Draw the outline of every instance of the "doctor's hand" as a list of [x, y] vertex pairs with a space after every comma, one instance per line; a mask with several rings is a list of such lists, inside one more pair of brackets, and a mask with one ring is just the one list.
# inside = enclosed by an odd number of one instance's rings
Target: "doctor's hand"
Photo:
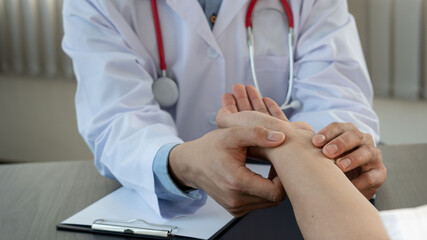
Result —
[[284, 190], [280, 181], [277, 177], [272, 179], [267, 179], [253, 172], [245, 166], [247, 151], [248, 147], [256, 146], [270, 148], [282, 144], [285, 138], [283, 133], [269, 130], [261, 127], [232, 127], [234, 128], [219, 129], [208, 133], [202, 137], [193, 141], [187, 142], [177, 146], [171, 151], [169, 159], [169, 170], [176, 183], [180, 185], [203, 190], [233, 215], [237, 217], [242, 216], [251, 211], [257, 209], [278, 206], [284, 195]]
[[381, 151], [375, 147], [374, 141], [371, 135], [360, 131], [353, 123], [340, 123], [334, 122], [318, 132], [312, 139], [312, 143], [316, 146], [321, 148], [324, 155], [331, 159], [336, 159], [336, 164], [348, 177], [359, 191], [368, 199], [372, 198], [379, 188], [385, 181], [387, 174], [387, 170], [383, 163]]

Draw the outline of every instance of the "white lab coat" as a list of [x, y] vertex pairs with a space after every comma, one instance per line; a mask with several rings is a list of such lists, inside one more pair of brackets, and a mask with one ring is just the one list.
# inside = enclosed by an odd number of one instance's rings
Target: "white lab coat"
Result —
[[[64, 7], [64, 18], [65, 34], [62, 47], [72, 59], [78, 84], [75, 98], [79, 131], [93, 152], [96, 166], [103, 175], [116, 178], [125, 186], [135, 189], [158, 213], [161, 207], [155, 193], [152, 166], [153, 159], [160, 147], [168, 143], [193, 140], [216, 128], [208, 120], [220, 108], [222, 94], [230, 91], [235, 83], [253, 84], [250, 67], [246, 32], [244, 21], [249, 0], [223, 0], [214, 28], [210, 29], [203, 11], [196, 0], [157, 0], [162, 29], [168, 73], [179, 84], [180, 94], [177, 105], [168, 109], [161, 109], [154, 99], [151, 87], [154, 80], [160, 75], [158, 51], [150, 4], [149, 0], [66, 0]], [[354, 20], [348, 12], [346, 0], [290, 0], [295, 22], [295, 82], [292, 97], [301, 101], [303, 105], [300, 109], [286, 112], [291, 121], [306, 121], [317, 131], [334, 121], [355, 123], [362, 131], [369, 133], [378, 141], [378, 119], [371, 106], [373, 93]], [[259, 1], [254, 12], [253, 21], [255, 41], [255, 59], [257, 74], [263, 96], [270, 97], [280, 104], [284, 102], [288, 81], [287, 19], [278, 12], [284, 12], [278, 0]]]

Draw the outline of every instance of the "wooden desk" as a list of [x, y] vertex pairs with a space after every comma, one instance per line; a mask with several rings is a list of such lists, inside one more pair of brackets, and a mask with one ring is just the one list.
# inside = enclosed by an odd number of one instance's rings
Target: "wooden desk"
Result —
[[[0, 239], [7, 239], [131, 239], [92, 234], [57, 231], [55, 225], [116, 189], [120, 186], [117, 181], [103, 178], [96, 170], [91, 161], [76, 161], [71, 162], [34, 163], [22, 164], [10, 164], [0, 165]], [[420, 145], [392, 146], [382, 147], [384, 160], [388, 169], [388, 179], [377, 195], [376, 205], [379, 210], [419, 206], [427, 203], [427, 144]], [[302, 239], [289, 202], [284, 202], [280, 207], [255, 211], [242, 218], [222, 235], [220, 239]]]

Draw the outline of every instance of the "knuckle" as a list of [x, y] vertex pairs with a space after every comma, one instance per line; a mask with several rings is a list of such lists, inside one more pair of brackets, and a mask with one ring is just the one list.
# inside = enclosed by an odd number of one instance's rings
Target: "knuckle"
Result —
[[274, 202], [280, 202], [281, 199], [284, 193], [285, 192], [281, 189], [277, 189], [279, 190], [274, 191], [271, 196], [271, 201]]
[[216, 129], [219, 130], [223, 130], [222, 134], [220, 136], [220, 140], [224, 142], [230, 142], [235, 140], [238, 135], [238, 127], [228, 127], [230, 128], [220, 129]]
[[262, 136], [263, 130], [264, 130], [263, 127], [257, 126], [253, 128], [252, 131], [252, 136], [255, 140], [256, 139]]
[[341, 137], [337, 137], [335, 141], [332, 142], [337, 145], [338, 149], [339, 152], [340, 150], [345, 148], [345, 147], [348, 143], [348, 139], [344, 137], [340, 136]]
[[228, 135], [225, 137], [232, 136], [233, 136], [237, 134], [237, 128], [235, 127], [229, 127], [231, 128], [226, 128], [225, 135]]
[[238, 212], [238, 208], [242, 205], [242, 201], [234, 197], [233, 197], [231, 198], [230, 198], [226, 200], [226, 204], [231, 211], [233, 211]]
[[374, 159], [375, 160], [377, 158], [379, 149], [371, 145], [366, 145], [368, 149], [368, 154], [369, 152], [370, 159]]
[[371, 134], [366, 133], [364, 134], [367, 142], [371, 145], [375, 145], [375, 142]]
[[340, 132], [344, 132], [345, 130], [344, 125], [345, 127], [345, 123], [335, 122], [334, 121], [334, 125], [336, 129]]
[[240, 211], [237, 211], [239, 210], [232, 208], [228, 208], [228, 207], [226, 208], [229, 213], [235, 217], [240, 217]]
[[371, 159], [375, 158], [376, 153], [376, 149], [373, 147], [369, 145], [364, 145], [364, 149], [363, 147], [365, 153], [367, 157], [367, 158]]
[[376, 178], [371, 174], [367, 173], [366, 176], [366, 181], [368, 186], [374, 186], [376, 182]]
[[339, 128], [340, 127], [340, 123], [338, 122], [333, 122], [329, 125], [334, 128]]
[[357, 129], [352, 129], [351, 132], [356, 138], [356, 139], [359, 143], [363, 141], [364, 137], [364, 134]]
[[347, 126], [351, 129], [357, 129], [357, 126], [354, 124], [350, 122], [351, 123], [347, 123]]
[[228, 182], [228, 187], [227, 185], [228, 190], [229, 190], [233, 192], [241, 192], [242, 189], [240, 181], [239, 182], [237, 178], [231, 178]]
[[318, 132], [325, 135], [327, 139], [329, 139], [334, 136], [334, 132], [341, 132], [342, 130], [342, 128], [341, 123], [337, 122], [333, 122], [330, 124], [324, 129], [320, 132]]
[[363, 161], [362, 154], [360, 152], [356, 151], [354, 151], [351, 155], [351, 162], [358, 166], [360, 163], [361, 162]]
[[345, 135], [340, 136], [337, 138], [338, 142], [342, 143], [340, 144], [345, 146], [349, 144], [350, 144], [351, 140], [350, 136], [343, 134]]

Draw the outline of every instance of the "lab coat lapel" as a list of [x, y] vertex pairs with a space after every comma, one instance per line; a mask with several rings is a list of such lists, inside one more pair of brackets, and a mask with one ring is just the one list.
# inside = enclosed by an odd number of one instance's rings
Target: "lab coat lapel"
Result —
[[243, 7], [247, 5], [248, 1], [249, 0], [223, 0], [223, 1], [220, 8], [217, 19], [214, 26], [213, 33], [217, 39], [220, 35], [227, 27], [230, 23], [236, 16], [241, 10]]
[[214, 36], [207, 21], [206, 22], [206, 17], [199, 4], [196, 0], [167, 0], [167, 4], [178, 14], [184, 19], [187, 24], [199, 34], [202, 39], [219, 53], [221, 53], [221, 51], [217, 44]]

